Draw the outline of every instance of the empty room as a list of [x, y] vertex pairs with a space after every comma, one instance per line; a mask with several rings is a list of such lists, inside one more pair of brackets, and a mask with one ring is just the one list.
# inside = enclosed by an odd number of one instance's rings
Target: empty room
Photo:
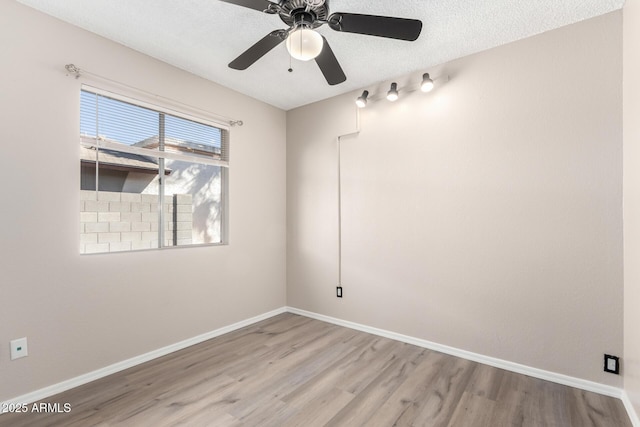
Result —
[[0, 5], [0, 135], [4, 148], [0, 163], [3, 192], [0, 209], [0, 426], [567, 426], [640, 427], [640, 0], [449, 1], [259, 0], [1, 0]]

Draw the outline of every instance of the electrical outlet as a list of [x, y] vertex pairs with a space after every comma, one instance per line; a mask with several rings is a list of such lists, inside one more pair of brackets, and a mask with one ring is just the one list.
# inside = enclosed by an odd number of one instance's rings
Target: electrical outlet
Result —
[[604, 357], [604, 371], [607, 372], [615, 374], [619, 374], [620, 364], [619, 357], [605, 354]]
[[19, 359], [20, 358], [28, 356], [27, 339], [28, 338], [24, 337], [10, 341], [10, 348], [11, 360]]
[[342, 298], [343, 294], [343, 291], [341, 286], [338, 286], [336, 289], [336, 295], [338, 298]]

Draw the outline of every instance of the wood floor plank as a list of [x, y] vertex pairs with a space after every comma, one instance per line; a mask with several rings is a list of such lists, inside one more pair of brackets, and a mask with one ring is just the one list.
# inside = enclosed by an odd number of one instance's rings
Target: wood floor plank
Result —
[[[352, 351], [346, 354], [343, 358], [328, 366], [325, 370], [293, 390], [281, 399], [286, 402], [297, 407], [303, 407], [327, 391], [336, 389], [345, 390], [353, 389], [354, 382], [359, 383], [361, 377], [370, 377], [371, 369], [377, 369], [377, 365], [373, 363], [376, 359], [385, 360], [394, 348], [393, 341], [361, 334], [367, 341], [360, 341], [361, 346], [355, 346], [359, 343], [349, 342], [353, 347]], [[349, 396], [354, 396], [353, 392], [345, 391]]]
[[[398, 358], [406, 348], [386, 338], [378, 340], [374, 340], [363, 349], [357, 360], [352, 365], [348, 366], [340, 380], [339, 387], [344, 390], [355, 395], [359, 394], [363, 390], [368, 387], [375, 378], [371, 372], [381, 372], [388, 368], [391, 364], [395, 363]], [[388, 342], [389, 346], [384, 345]]]
[[487, 426], [495, 425], [492, 419], [495, 405], [495, 401], [472, 392], [464, 391], [450, 419], [447, 424], [448, 427], [464, 427]]
[[468, 391], [482, 397], [485, 397], [493, 401], [497, 400], [498, 395], [503, 376], [505, 375], [506, 371], [486, 365], [478, 364], [475, 369], [470, 379], [468, 387]]
[[45, 403], [71, 403], [70, 413], [11, 413], [0, 415], [0, 427], [210, 426], [223, 427], [271, 426], [278, 427], [351, 426], [507, 427], [632, 427], [621, 400], [525, 376], [384, 338], [291, 314], [285, 313], [51, 397]]
[[411, 426], [424, 404], [430, 391], [430, 387], [435, 378], [441, 371], [448, 357], [444, 354], [431, 351], [425, 354], [426, 356], [405, 382], [401, 384], [383, 405], [373, 414], [372, 419], [381, 425], [398, 426]]
[[374, 423], [371, 419], [379, 407], [383, 405], [400, 385], [409, 378], [424, 357], [428, 354], [429, 350], [417, 348], [413, 346], [406, 345], [400, 349], [392, 361], [385, 369], [373, 376], [373, 380], [361, 391], [357, 393], [355, 398], [351, 401], [327, 423], [327, 426], [359, 426]]
[[339, 410], [349, 404], [353, 400], [354, 395], [338, 388], [325, 390], [323, 394], [317, 394], [313, 400], [306, 401], [304, 405], [300, 406], [295, 405], [293, 406], [300, 409], [296, 415], [285, 422], [281, 427], [306, 426], [304, 427], [324, 426], [334, 417]]
[[231, 413], [242, 420], [247, 412], [264, 404], [269, 400], [278, 402], [292, 390], [298, 387], [323, 370], [335, 360], [352, 350], [351, 346], [341, 343], [342, 338], [353, 332], [335, 328], [330, 332], [297, 351], [288, 352], [280, 358], [273, 360], [259, 372], [253, 372], [251, 376], [243, 375], [240, 379], [251, 393], [235, 405]]
[[434, 378], [428, 394], [425, 398], [422, 404], [422, 408], [413, 423], [417, 425], [442, 426], [447, 426], [470, 380], [474, 370], [478, 364], [467, 360], [456, 358], [451, 358], [444, 369]]

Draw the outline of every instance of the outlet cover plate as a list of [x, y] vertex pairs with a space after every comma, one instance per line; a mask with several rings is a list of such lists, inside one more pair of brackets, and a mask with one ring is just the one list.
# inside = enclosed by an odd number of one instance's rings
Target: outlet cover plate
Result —
[[18, 358], [26, 357], [28, 354], [27, 341], [27, 337], [20, 338], [10, 341], [11, 360], [20, 359]]
[[607, 372], [615, 374], [619, 374], [620, 368], [620, 364], [619, 357], [606, 354], [604, 356], [604, 371]]

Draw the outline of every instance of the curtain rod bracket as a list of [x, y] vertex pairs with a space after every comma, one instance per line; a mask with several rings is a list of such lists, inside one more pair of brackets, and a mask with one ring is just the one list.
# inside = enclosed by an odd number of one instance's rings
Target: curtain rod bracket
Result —
[[69, 73], [75, 75], [75, 79], [77, 79], [81, 76], [81, 72], [80, 68], [79, 68], [73, 64], [68, 64], [64, 66], [66, 67], [65, 68], [68, 72]]

